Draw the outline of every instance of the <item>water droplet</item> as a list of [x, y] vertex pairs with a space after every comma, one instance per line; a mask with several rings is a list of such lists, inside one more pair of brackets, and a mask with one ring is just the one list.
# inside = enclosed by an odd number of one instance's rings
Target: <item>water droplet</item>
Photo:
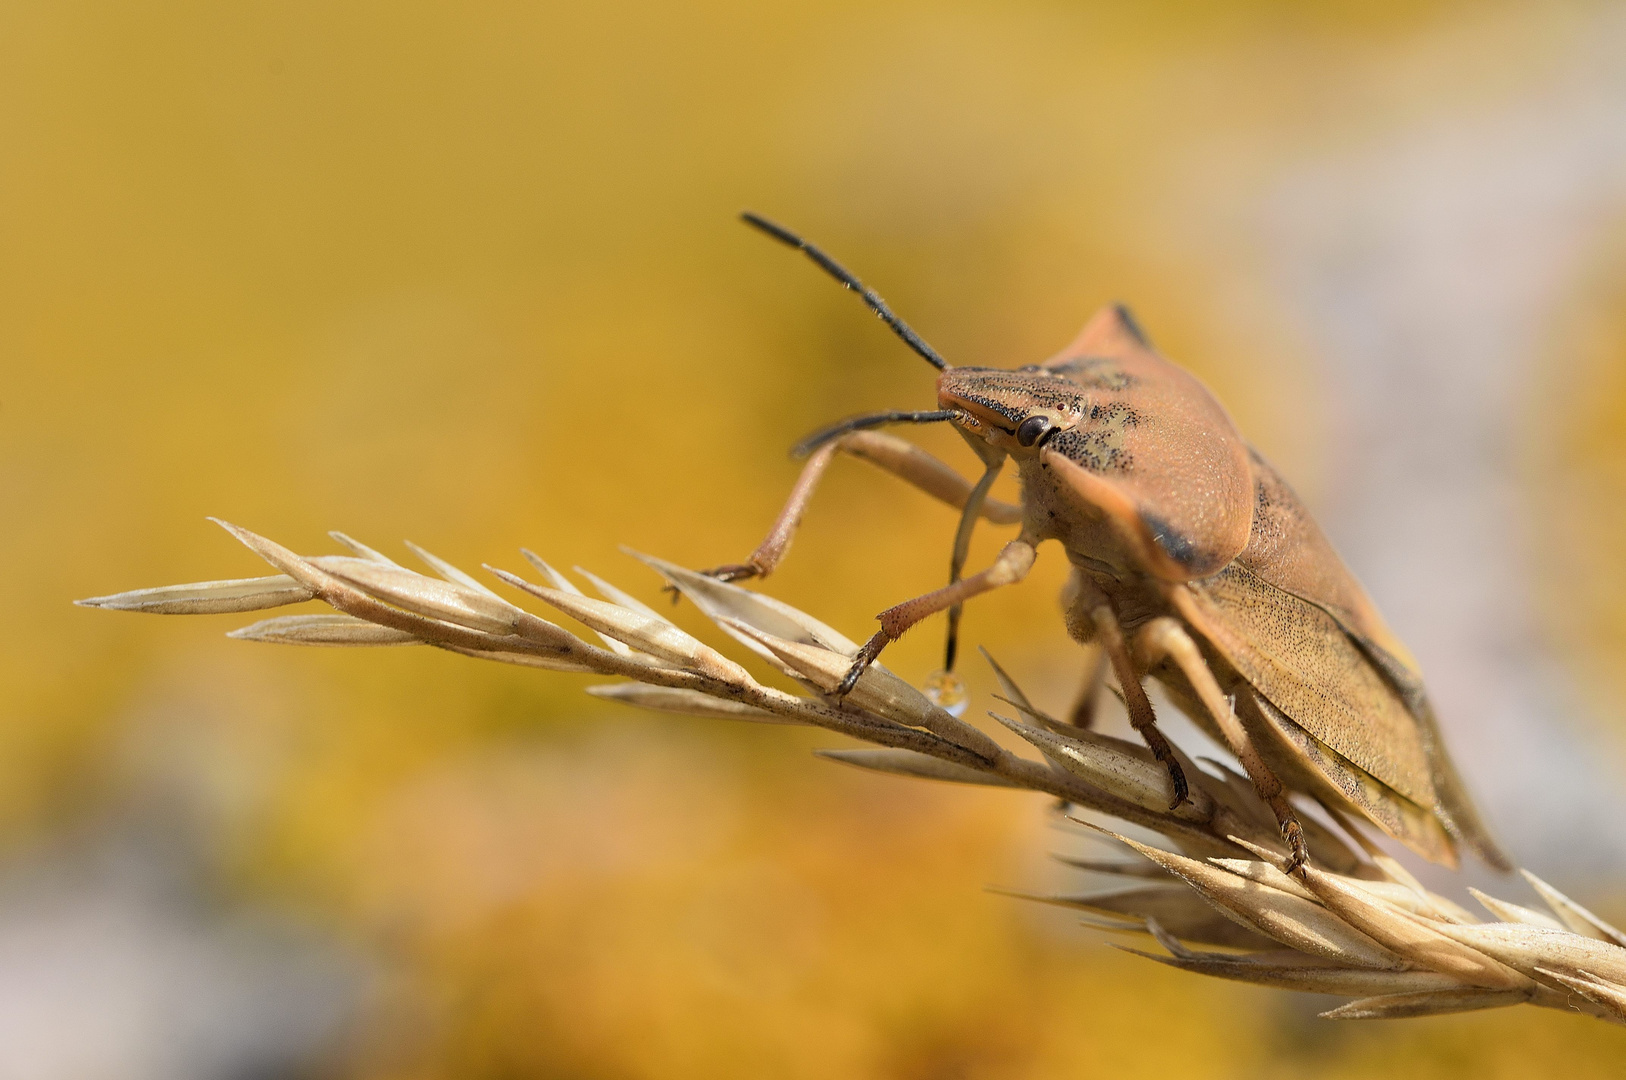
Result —
[[964, 682], [956, 673], [940, 670], [928, 677], [924, 684], [923, 690], [926, 696], [936, 705], [956, 717], [964, 713], [969, 703], [969, 696]]

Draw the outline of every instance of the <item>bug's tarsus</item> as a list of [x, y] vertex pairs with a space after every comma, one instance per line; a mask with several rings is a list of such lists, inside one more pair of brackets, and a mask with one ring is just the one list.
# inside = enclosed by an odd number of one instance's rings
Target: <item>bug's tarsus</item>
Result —
[[875, 633], [858, 651], [849, 670], [831, 694], [838, 700], [844, 698], [853, 690], [862, 674], [878, 657], [881, 652], [892, 639], [884, 629]]
[[891, 310], [882, 298], [827, 254], [795, 233], [748, 210], [740, 215], [744, 222], [787, 245], [798, 249], [847, 288], [856, 292], [870, 309], [887, 324], [892, 331], [919, 355], [940, 370], [946, 370], [951, 366], [911, 328]]
[[[1174, 754], [1166, 738], [1156, 726], [1154, 721], [1142, 721], [1141, 710], [1136, 708], [1137, 698], [1129, 696], [1126, 691], [1125, 703], [1130, 712], [1131, 723], [1153, 754], [1154, 758], [1164, 766], [1168, 773], [1173, 793], [1169, 807], [1171, 812], [1187, 801], [1189, 794], [1188, 782], [1181, 764]], [[1139, 704], [1143, 705], [1146, 717], [1151, 718], [1150, 705], [1137, 679], [1134, 684], [1137, 692]]]
[[1290, 817], [1287, 821], [1283, 822], [1281, 828], [1283, 836], [1289, 847], [1289, 855], [1282, 870], [1289, 875], [1293, 874], [1308, 862], [1309, 854], [1302, 827], [1296, 817]]
[[1149, 743], [1153, 743], [1152, 748], [1155, 757], [1163, 763], [1168, 772], [1174, 793], [1169, 806], [1170, 811], [1178, 809], [1189, 798], [1189, 787], [1183, 768], [1170, 749], [1166, 741], [1158, 732], [1155, 743], [1150, 737], [1145, 740]]
[[805, 437], [793, 446], [791, 453], [794, 458], [802, 458], [833, 440], [851, 432], [900, 423], [922, 424], [949, 421], [960, 414], [952, 410], [886, 410], [881, 412], [851, 417], [819, 430]]
[[726, 583], [762, 576], [760, 569], [749, 564], [729, 564], [701, 571], [701, 575]]

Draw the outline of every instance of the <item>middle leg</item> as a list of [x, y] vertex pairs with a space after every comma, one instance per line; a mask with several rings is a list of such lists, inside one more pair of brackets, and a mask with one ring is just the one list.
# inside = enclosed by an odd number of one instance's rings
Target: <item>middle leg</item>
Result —
[[[967, 558], [975, 524], [987, 501], [988, 493], [999, 474], [1004, 463], [1004, 455], [987, 462], [984, 474], [972, 490], [963, 507], [952, 550], [949, 580], [950, 586], [959, 581]], [[959, 603], [948, 609], [948, 627], [945, 647], [944, 672], [952, 672], [956, 663], [959, 625], [963, 608]]]
[[1179, 807], [1188, 797], [1188, 783], [1181, 765], [1167, 740], [1157, 726], [1155, 713], [1142, 683], [1143, 672], [1137, 668], [1127, 646], [1117, 615], [1104, 593], [1081, 575], [1075, 575], [1074, 586], [1078, 591], [1074, 606], [1085, 613], [1093, 626], [1095, 639], [1110, 662], [1119, 683], [1130, 722], [1155, 757], [1168, 771], [1173, 792], [1170, 810]]

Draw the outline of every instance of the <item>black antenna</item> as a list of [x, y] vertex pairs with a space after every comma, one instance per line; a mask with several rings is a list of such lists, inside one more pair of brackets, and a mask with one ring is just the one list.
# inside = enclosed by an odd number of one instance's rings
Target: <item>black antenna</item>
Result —
[[792, 448], [791, 455], [795, 458], [802, 458], [832, 440], [850, 432], [868, 429], [896, 423], [915, 423], [919, 424], [949, 421], [962, 414], [949, 410], [915, 411], [897, 410], [888, 410], [882, 412], [852, 417], [815, 432], [801, 440]]
[[951, 366], [890, 309], [880, 297], [828, 255], [796, 234], [751, 212], [743, 212], [741, 216], [743, 221], [785, 244], [803, 252], [818, 265], [847, 288], [858, 293], [868, 307], [917, 353], [939, 370], [948, 370]]

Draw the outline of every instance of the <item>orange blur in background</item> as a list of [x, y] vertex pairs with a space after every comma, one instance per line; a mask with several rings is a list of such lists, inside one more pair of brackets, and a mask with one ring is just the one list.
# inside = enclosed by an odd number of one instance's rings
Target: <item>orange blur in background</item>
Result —
[[[854, 4], [9, 4], [0, 18], [0, 852], [0, 1074], [45, 1077], [1276, 1077], [1615, 1076], [1626, 1042], [1603, 1025], [1531, 1009], [1346, 1027], [1312, 1018], [1330, 1002], [1196, 979], [1117, 952], [1065, 915], [983, 890], [1081, 888], [1045, 857], [1069, 844], [1041, 799], [865, 775], [811, 758], [827, 734], [641, 715], [582, 695], [586, 678], [504, 668], [425, 650], [277, 650], [221, 637], [253, 617], [170, 619], [74, 609], [69, 600], [127, 588], [266, 572], [204, 517], [215, 514], [314, 554], [337, 527], [396, 556], [404, 536], [459, 564], [520, 567], [520, 544], [654, 598], [658, 583], [619, 543], [700, 567], [741, 559], [759, 539], [797, 474], [784, 449], [818, 424], [869, 408], [930, 408], [934, 373], [811, 266], [733, 221], [747, 207], [803, 230], [857, 270], [951, 361], [1016, 367], [1054, 352], [1102, 302], [1127, 300], [1163, 351], [1201, 376], [1304, 493], [1430, 670], [1458, 686], [1452, 742], [1475, 743], [1473, 665], [1423, 615], [1465, 611], [1448, 554], [1420, 554], [1412, 589], [1351, 477], [1373, 446], [1351, 401], [1501, 393], [1476, 413], [1496, 441], [1452, 440], [1508, 513], [1483, 627], [1509, 624], [1555, 690], [1522, 730], [1560, 732], [1619, 788], [1626, 743], [1626, 163], [1622, 9], [1601, 4]], [[956, 515], [858, 462], [835, 466], [771, 592], [860, 637], [877, 610], [943, 583]], [[1451, 283], [1481, 275], [1523, 298], [1509, 364], [1482, 378], [1473, 353], [1361, 391], [1362, 364], [1327, 360], [1346, 275], [1452, 303]], [[1548, 821], [1491, 738], [1461, 757], [1521, 859], [1600, 911], [1621, 915], [1625, 820]], [[1065, 561], [1047, 549], [1029, 582], [972, 604], [964, 630], [1059, 708], [1079, 677], [1055, 604]], [[1436, 280], [1411, 281], [1394, 243], [1447, 219], [1495, 240]], [[941, 655], [940, 619], [888, 650], [887, 664], [918, 683]], [[918, 440], [971, 474], [973, 459], [948, 431], [920, 430]], [[991, 681], [973, 651], [964, 662], [981, 710]], [[991, 559], [1001, 531], [983, 528], [971, 563]], [[1565, 806], [1563, 778], [1530, 783]]]

